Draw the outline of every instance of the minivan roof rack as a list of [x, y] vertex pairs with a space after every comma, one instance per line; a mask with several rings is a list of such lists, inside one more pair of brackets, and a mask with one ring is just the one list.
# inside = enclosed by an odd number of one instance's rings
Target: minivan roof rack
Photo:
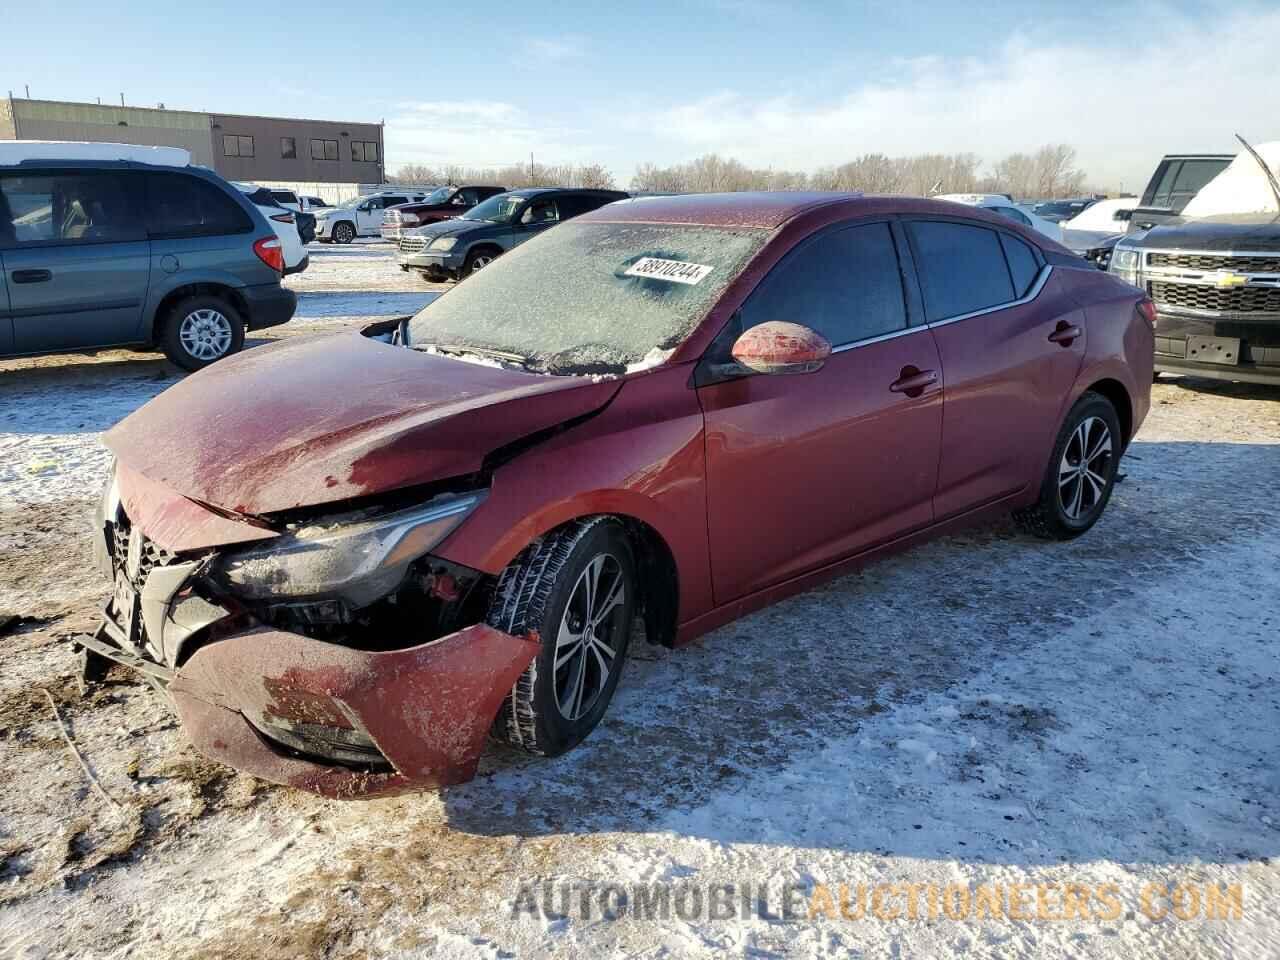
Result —
[[189, 166], [191, 162], [190, 150], [175, 147], [138, 145], [118, 143], [20, 140], [6, 141], [0, 140], [0, 166], [9, 166], [31, 161], [76, 161], [127, 161], [173, 167]]

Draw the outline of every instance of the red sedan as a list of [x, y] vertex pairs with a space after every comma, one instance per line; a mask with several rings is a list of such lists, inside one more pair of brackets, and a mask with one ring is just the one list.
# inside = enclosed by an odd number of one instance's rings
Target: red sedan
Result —
[[614, 203], [546, 232], [407, 319], [346, 336], [296, 339], [240, 354], [189, 377], [119, 424], [106, 439], [118, 459], [98, 516], [97, 560], [116, 585], [100, 631], [80, 638], [89, 679], [110, 659], [134, 665], [167, 691], [195, 744], [208, 755], [265, 778], [337, 796], [368, 796], [469, 779], [490, 733], [535, 754], [558, 755], [584, 739], [609, 707], [637, 621], [649, 643], [676, 645], [887, 552], [1006, 511], [1036, 536], [1068, 539], [1089, 530], [1108, 504], [1120, 459], [1148, 411], [1153, 357], [1152, 306], [1141, 294], [1042, 236], [978, 209], [927, 200], [789, 193], [648, 198]]

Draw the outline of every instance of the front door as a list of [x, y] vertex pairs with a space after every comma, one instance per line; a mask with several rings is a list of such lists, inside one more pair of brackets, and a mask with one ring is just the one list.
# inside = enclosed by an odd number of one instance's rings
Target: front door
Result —
[[908, 223], [926, 310], [947, 377], [946, 410], [935, 509], [940, 520], [1040, 483], [1040, 468], [1061, 424], [1064, 402], [1081, 368], [1085, 347], [1085, 316], [1077, 304], [1059, 290], [1050, 270], [1031, 246], [1009, 233], [958, 221], [919, 221]]
[[709, 529], [715, 602], [726, 603], [930, 524], [942, 420], [941, 364], [929, 329], [909, 325], [894, 235], [886, 221], [832, 228], [799, 244], [763, 280], [710, 351], [726, 352], [739, 332], [768, 321], [798, 322], [823, 334], [836, 350], [818, 373], [785, 376], [741, 376], [698, 388], [705, 418]]
[[135, 343], [147, 338], [141, 324], [149, 284], [150, 252], [138, 199], [140, 184], [135, 175], [108, 171], [25, 172], [0, 174], [0, 188], [9, 209], [12, 236], [0, 236], [11, 319], [14, 352], [21, 353]]

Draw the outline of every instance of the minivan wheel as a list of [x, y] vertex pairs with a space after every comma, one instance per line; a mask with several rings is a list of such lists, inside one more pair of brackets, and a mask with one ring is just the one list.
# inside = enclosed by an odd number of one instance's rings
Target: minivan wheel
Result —
[[356, 235], [354, 226], [347, 222], [340, 222], [333, 227], [332, 232], [332, 236], [334, 241], [340, 244], [348, 244], [352, 242]]
[[534, 755], [556, 756], [579, 744], [600, 721], [616, 688], [626, 655], [637, 599], [636, 567], [629, 541], [620, 523], [609, 518], [600, 517], [572, 522], [531, 544], [501, 574], [486, 621], [493, 627], [520, 636], [536, 630], [542, 649], [508, 694], [492, 728], [495, 737]]
[[242, 348], [245, 334], [244, 322], [237, 310], [227, 301], [215, 296], [198, 295], [184, 299], [173, 307], [162, 331], [161, 346], [168, 359], [183, 369], [196, 371]]
[[1089, 530], [1104, 512], [1113, 490], [1124, 443], [1117, 414], [1111, 402], [1100, 394], [1088, 390], [1073, 406], [1061, 426], [1043, 481], [1038, 501], [1033, 506], [1014, 512], [1015, 521], [1028, 532], [1046, 539], [1071, 539]]

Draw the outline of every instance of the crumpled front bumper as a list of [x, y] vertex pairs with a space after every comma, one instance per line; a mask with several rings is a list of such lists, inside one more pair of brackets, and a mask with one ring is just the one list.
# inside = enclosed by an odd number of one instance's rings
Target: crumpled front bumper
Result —
[[[491, 725], [503, 699], [539, 650], [537, 637], [515, 637], [479, 623], [421, 646], [385, 652], [360, 651], [286, 632], [264, 628], [220, 639], [200, 648], [175, 673], [167, 688], [193, 744], [205, 755], [263, 779], [337, 798], [373, 797], [463, 782], [473, 777]], [[306, 736], [372, 743], [385, 762], [360, 767], [339, 764], [284, 747], [272, 734], [278, 730]]]

